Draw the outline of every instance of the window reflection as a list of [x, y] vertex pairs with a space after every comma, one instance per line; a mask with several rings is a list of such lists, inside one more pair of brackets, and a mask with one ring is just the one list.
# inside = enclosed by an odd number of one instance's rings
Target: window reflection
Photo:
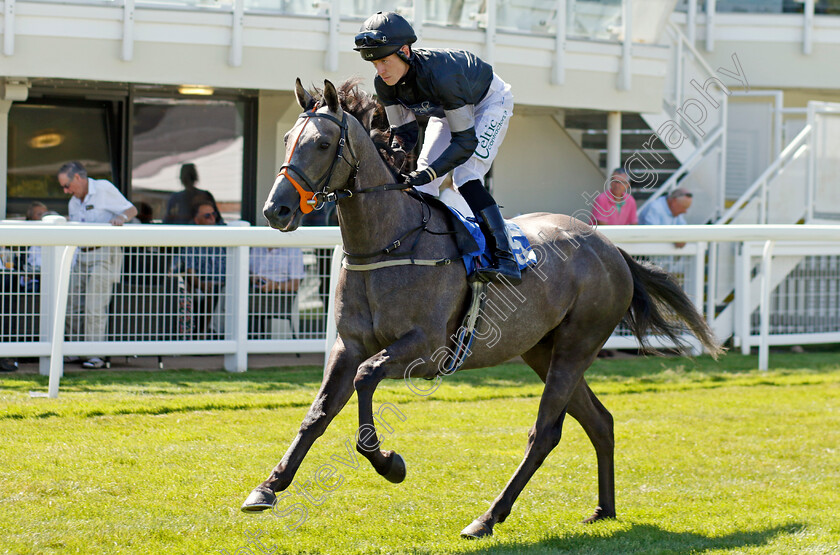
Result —
[[66, 215], [68, 196], [57, 186], [56, 173], [62, 164], [71, 160], [79, 160], [85, 165], [92, 177], [113, 180], [111, 159], [108, 137], [112, 135], [108, 130], [108, 110], [105, 104], [85, 102], [69, 103], [43, 101], [12, 104], [9, 114], [7, 194], [7, 215], [11, 218], [22, 217], [29, 203], [35, 200], [43, 201], [50, 209]]
[[162, 219], [168, 199], [172, 194], [184, 190], [180, 179], [181, 165], [188, 163], [194, 164], [198, 174], [197, 187], [212, 193], [226, 222], [241, 218], [243, 162], [243, 102], [230, 100], [151, 98], [137, 98], [134, 104], [133, 152], [132, 159], [132, 200], [151, 204], [156, 220]]

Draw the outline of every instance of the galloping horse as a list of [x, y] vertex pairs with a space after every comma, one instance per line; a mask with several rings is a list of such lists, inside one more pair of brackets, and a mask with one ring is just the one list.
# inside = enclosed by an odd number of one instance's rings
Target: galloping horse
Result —
[[[355, 87], [341, 87], [341, 95], [328, 80], [318, 102], [296, 81], [296, 97], [304, 112], [286, 136], [286, 158], [263, 211], [271, 226], [285, 232], [296, 230], [307, 206], [336, 198], [344, 249], [351, 263], [387, 261], [385, 266], [361, 271], [343, 269], [338, 279], [335, 302], [338, 337], [329, 357], [322, 384], [290, 448], [265, 481], [255, 488], [242, 506], [243, 512], [271, 509], [277, 493], [289, 487], [306, 453], [356, 391], [359, 400], [359, 431], [356, 448], [386, 480], [399, 484], [406, 476], [406, 466], [400, 454], [379, 449], [372, 406], [374, 391], [382, 379], [434, 378], [442, 374], [439, 365], [421, 363], [440, 348], [450, 345], [466, 312], [470, 289], [463, 264], [439, 262], [460, 258], [452, 235], [426, 232], [437, 222], [437, 232], [447, 229], [445, 211], [392, 184], [393, 175], [381, 157], [362, 122], [349, 113], [350, 105], [364, 121], [370, 118], [375, 102]], [[586, 522], [615, 517], [613, 418], [587, 385], [583, 375], [617, 325], [624, 319], [643, 346], [646, 333], [662, 334], [676, 341], [686, 325], [713, 356], [720, 351], [713, 334], [682, 289], [661, 269], [641, 265], [586, 224], [564, 215], [541, 213], [515, 218], [538, 256], [537, 265], [523, 273], [523, 282], [515, 287], [488, 285], [485, 305], [514, 308], [495, 322], [497, 333], [493, 341], [476, 341], [462, 369], [490, 367], [520, 355], [545, 383], [535, 424], [529, 433], [524, 459], [491, 507], [462, 531], [462, 537], [491, 536], [494, 525], [504, 521], [524, 486], [559, 441], [566, 412], [580, 423], [597, 451], [599, 505]]]

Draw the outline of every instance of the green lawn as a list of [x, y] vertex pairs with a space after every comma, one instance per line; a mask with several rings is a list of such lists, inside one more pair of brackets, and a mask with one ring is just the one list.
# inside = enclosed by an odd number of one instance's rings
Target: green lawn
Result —
[[755, 371], [757, 359], [729, 353], [718, 364], [707, 358], [641, 358], [598, 361], [587, 375], [593, 389], [616, 418], [617, 520], [587, 526], [577, 523], [594, 509], [597, 500], [594, 453], [578, 424], [568, 418], [563, 440], [523, 492], [506, 522], [495, 527], [495, 537], [479, 541], [460, 540], [458, 531], [486, 510], [519, 464], [541, 393], [541, 383], [524, 365], [512, 364], [450, 376], [430, 398], [416, 397], [401, 381], [382, 385], [374, 402], [392, 402], [407, 419], [390, 419], [394, 429], [383, 445], [401, 452], [408, 465], [408, 478], [400, 485], [388, 484], [360, 457], [356, 470], [337, 463], [332, 456], [348, 459], [345, 443], [355, 432], [356, 406], [353, 400], [308, 455], [295, 482], [305, 484], [325, 462], [340, 468], [333, 493], [312, 487], [314, 503], [292, 493], [286, 506], [298, 501], [307, 512], [297, 529], [288, 529], [302, 512], [284, 518], [271, 512], [251, 515], [238, 511], [243, 499], [279, 460], [293, 438], [321, 380], [318, 367], [254, 370], [244, 374], [182, 370], [154, 372], [68, 371], [58, 400], [28, 397], [29, 390], [47, 390], [45, 377], [13, 374], [0, 376], [0, 553], [263, 553], [255, 543], [280, 553], [840, 553], [840, 351], [801, 354], [773, 353], [770, 372]]

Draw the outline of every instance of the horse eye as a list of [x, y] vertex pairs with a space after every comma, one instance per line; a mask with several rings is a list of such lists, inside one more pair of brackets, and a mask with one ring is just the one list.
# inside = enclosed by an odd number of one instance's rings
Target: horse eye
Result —
[[330, 143], [325, 141], [320, 143], [319, 147], [321, 150], [325, 150], [329, 148], [330, 144]]

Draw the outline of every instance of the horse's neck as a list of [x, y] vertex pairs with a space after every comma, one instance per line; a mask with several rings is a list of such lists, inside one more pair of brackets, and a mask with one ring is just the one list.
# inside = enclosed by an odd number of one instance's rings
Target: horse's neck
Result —
[[[398, 191], [383, 191], [357, 195], [340, 203], [338, 207], [340, 225], [345, 251], [353, 253], [369, 253], [384, 248], [389, 242], [397, 239], [410, 229], [419, 225], [419, 210], [416, 202], [407, 195]], [[393, 182], [393, 176], [379, 156], [372, 141], [359, 146], [359, 157], [361, 161], [357, 177], [357, 183], [362, 189], [374, 187]]]

